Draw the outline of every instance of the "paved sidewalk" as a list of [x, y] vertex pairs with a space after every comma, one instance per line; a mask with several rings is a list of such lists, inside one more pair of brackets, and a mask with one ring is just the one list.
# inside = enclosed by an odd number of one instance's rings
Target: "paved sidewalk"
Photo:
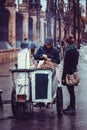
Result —
[[[9, 103], [11, 97], [11, 93], [12, 87], [13, 85], [11, 71], [10, 73], [9, 68], [14, 66], [15, 62], [14, 63], [12, 62], [4, 64], [1, 65], [0, 63], [0, 89], [2, 89], [3, 90], [2, 97], [4, 101], [4, 103]], [[77, 95], [80, 87], [80, 86], [84, 86], [85, 87], [87, 83], [86, 84], [87, 79], [86, 81], [87, 77], [87, 68], [86, 70], [87, 66], [86, 63], [82, 62], [84, 61], [80, 59], [79, 62], [78, 69], [80, 77], [80, 82], [79, 86], [78, 86], [75, 88], [76, 92]], [[64, 102], [67, 102], [68, 96], [66, 86], [62, 86], [63, 89], [63, 97], [65, 97], [64, 94], [65, 96], [66, 94], [66, 98], [64, 98]], [[63, 67], [61, 63], [59, 66], [60, 72], [60, 76], [62, 73], [62, 67]], [[84, 77], [85, 75], [86, 79]]]
[[11, 74], [9, 70], [10, 67], [14, 66], [15, 62], [10, 62], [6, 63], [0, 64], [0, 77], [9, 76]]

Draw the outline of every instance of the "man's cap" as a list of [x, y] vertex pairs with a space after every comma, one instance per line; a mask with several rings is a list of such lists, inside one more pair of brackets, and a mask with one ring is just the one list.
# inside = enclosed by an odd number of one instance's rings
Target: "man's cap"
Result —
[[53, 39], [50, 37], [49, 37], [45, 39], [45, 43], [52, 44], [53, 44]]

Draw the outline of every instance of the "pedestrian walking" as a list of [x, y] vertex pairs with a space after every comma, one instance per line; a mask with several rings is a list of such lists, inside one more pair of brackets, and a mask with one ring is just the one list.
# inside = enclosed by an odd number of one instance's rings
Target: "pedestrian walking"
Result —
[[67, 74], [71, 74], [76, 71], [77, 71], [77, 68], [79, 56], [79, 50], [78, 52], [77, 47], [74, 41], [74, 39], [73, 35], [70, 35], [66, 41], [66, 47], [65, 52], [64, 56], [65, 54], [64, 59], [63, 67], [62, 80], [62, 84], [68, 87], [67, 88], [67, 89], [69, 93], [70, 97], [70, 102], [66, 109], [63, 110], [64, 114], [76, 114], [75, 99], [75, 95], [74, 86], [67, 85], [65, 81], [66, 76]]

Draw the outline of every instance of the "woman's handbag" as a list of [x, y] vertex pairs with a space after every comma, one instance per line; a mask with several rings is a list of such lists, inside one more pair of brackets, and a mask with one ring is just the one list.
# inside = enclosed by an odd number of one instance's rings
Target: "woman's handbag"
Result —
[[77, 86], [80, 81], [79, 76], [77, 72], [72, 73], [74, 74], [67, 74], [66, 77], [66, 84], [72, 86]]

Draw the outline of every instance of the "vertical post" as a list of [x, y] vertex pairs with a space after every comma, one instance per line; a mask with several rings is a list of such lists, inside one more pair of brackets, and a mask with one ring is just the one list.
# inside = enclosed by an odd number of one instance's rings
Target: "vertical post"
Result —
[[76, 5], [75, 0], [73, 0], [73, 8], [74, 12], [73, 21], [73, 33], [75, 41], [76, 43]]
[[23, 39], [26, 38], [28, 39], [28, 16], [29, 18], [28, 12], [24, 12], [22, 13], [23, 15]]
[[[87, 18], [87, 0], [86, 2], [86, 20]], [[85, 41], [87, 41], [87, 31], [85, 34]], [[87, 21], [86, 24], [85, 26], [87, 26]]]
[[0, 109], [2, 113], [3, 109], [3, 103], [1, 93], [2, 95], [3, 90], [0, 90]]
[[54, 13], [54, 46], [56, 46], [56, 20], [57, 20], [56, 16], [57, 4], [57, 0], [55, 0], [55, 4], [54, 2], [55, 6]]
[[46, 12], [47, 24], [47, 35], [48, 37], [51, 36], [51, 11], [50, 10], [51, 6], [51, 2], [53, 2], [49, 0], [45, 0], [47, 1], [47, 8]]
[[[34, 16], [35, 16], [37, 21], [36, 22], [36, 36], [35, 40], [36, 38], [38, 43], [40, 40], [40, 10], [42, 6], [41, 5], [39, 0], [36, 1], [34, 0], [30, 2], [32, 3], [30, 4], [28, 0], [28, 4], [29, 4], [31, 9], [32, 9], [33, 12], [32, 13], [34, 12]], [[34, 34], [35, 34], [35, 33], [34, 32]]]
[[9, 41], [12, 46], [17, 46], [15, 45], [16, 37], [16, 25], [15, 20], [16, 22], [16, 17], [15, 8], [11, 7], [8, 7], [9, 11], [10, 11], [9, 24]]
[[80, 13], [79, 4], [79, 0], [77, 0], [77, 9], [78, 9], [77, 13], [78, 11], [77, 15], [77, 19], [78, 23], [77, 21], [78, 25], [78, 42], [77, 40], [78, 44], [77, 42], [78, 46], [78, 49], [80, 49]]
[[87, 0], [86, 2], [86, 19], [87, 17]]
[[36, 25], [37, 33], [37, 40], [39, 43], [40, 39], [40, 9], [39, 5], [40, 7], [39, 3], [38, 3], [36, 11], [37, 11], [37, 21]]
[[58, 13], [59, 17], [59, 22], [58, 20], [59, 28], [59, 35], [60, 45], [61, 43], [61, 19], [60, 8], [59, 10], [59, 15]]

